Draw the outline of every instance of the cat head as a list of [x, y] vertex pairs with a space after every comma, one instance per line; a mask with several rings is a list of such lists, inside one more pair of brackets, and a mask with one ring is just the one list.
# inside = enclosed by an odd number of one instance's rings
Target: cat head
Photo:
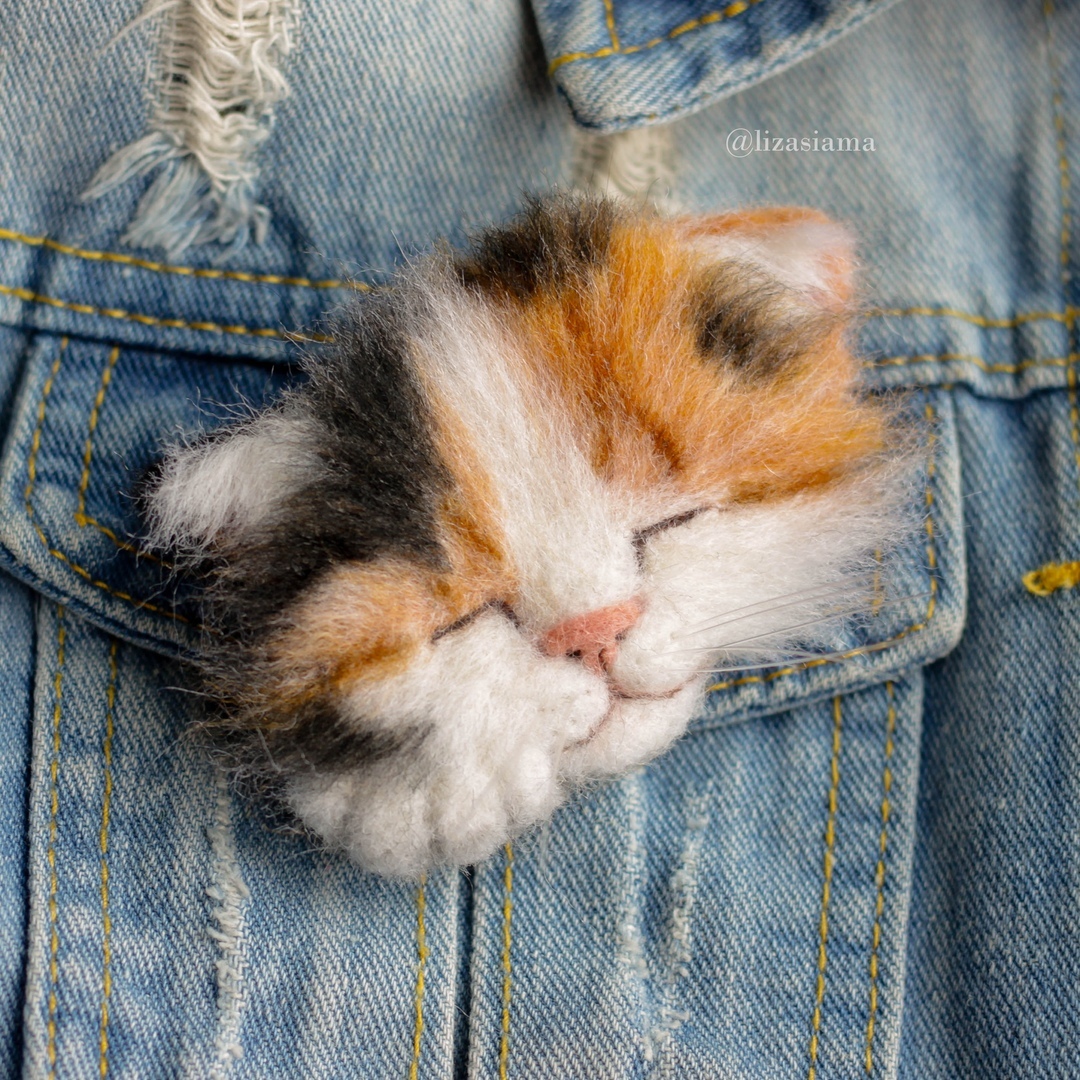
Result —
[[207, 573], [205, 681], [229, 732], [254, 748], [305, 825], [370, 870], [413, 877], [435, 864], [476, 862], [520, 830], [547, 818], [575, 787], [646, 762], [679, 737], [701, 702], [708, 672], [724, 661], [768, 662], [792, 648], [826, 641], [838, 597], [898, 525], [888, 457], [893, 423], [888, 406], [859, 392], [858, 363], [846, 343], [853, 259], [849, 234], [814, 210], [766, 209], [708, 217], [664, 219], [598, 199], [558, 196], [533, 202], [519, 220], [482, 234], [467, 252], [441, 247], [340, 316], [331, 353], [307, 364], [307, 380], [262, 413], [167, 452], [143, 494], [152, 543]]

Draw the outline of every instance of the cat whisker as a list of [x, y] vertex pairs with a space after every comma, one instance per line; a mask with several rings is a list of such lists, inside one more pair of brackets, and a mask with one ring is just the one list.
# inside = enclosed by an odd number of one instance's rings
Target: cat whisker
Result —
[[754, 670], [770, 670], [782, 668], [789, 665], [809, 662], [814, 664], [837, 660], [847, 659], [879, 651], [892, 646], [894, 641], [887, 641], [865, 647], [822, 653], [807, 651], [797, 651], [786, 654], [782, 659], [766, 662], [751, 662], [706, 669], [708, 674], [715, 675], [731, 674]]
[[[783, 627], [762, 632], [744, 637], [710, 645], [679, 648], [665, 651], [660, 655], [673, 655], [693, 653], [720, 652], [752, 642], [768, 638], [784, 636], [795, 630], [799, 630], [855, 615], [867, 614], [867, 604], [863, 602], [858, 604], [832, 610], [817, 617]], [[876, 606], [877, 610], [908, 601], [927, 597], [931, 594], [930, 590], [885, 599]]]
[[848, 596], [862, 585], [871, 592], [874, 580], [870, 574], [862, 578], [843, 578], [821, 584], [730, 610], [723, 617], [692, 625], [673, 635], [673, 638], [685, 638], [765, 614], [826, 599], [833, 595]]

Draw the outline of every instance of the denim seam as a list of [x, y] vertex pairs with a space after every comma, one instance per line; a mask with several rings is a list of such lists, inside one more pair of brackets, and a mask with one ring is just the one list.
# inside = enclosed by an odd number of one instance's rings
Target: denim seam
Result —
[[876, 896], [869, 965], [869, 1002], [865, 1051], [865, 1069], [867, 1076], [873, 1073], [873, 1043], [879, 1006], [878, 980], [879, 976], [879, 960], [885, 899], [886, 858], [888, 837], [888, 827], [892, 812], [891, 795], [893, 779], [891, 764], [895, 747], [894, 736], [896, 721], [895, 684], [889, 680], [886, 684], [887, 705], [883, 771], [882, 776], [881, 827], [878, 844], [879, 852], [875, 872]]
[[45, 236], [35, 236], [0, 226], [0, 239], [34, 247], [42, 247], [73, 258], [131, 266], [161, 274], [170, 274], [217, 280], [225, 279], [249, 283], [317, 289], [353, 289], [367, 292], [371, 287], [363, 283], [335, 279], [313, 280], [302, 277], [293, 277], [244, 271], [234, 271], [211, 268], [197, 268], [148, 260], [115, 252], [86, 249], [64, 244]]
[[620, 42], [615, 21], [614, 7], [613, 0], [603, 0], [605, 11], [605, 18], [611, 44], [615, 53], [620, 52]]
[[934, 456], [937, 437], [933, 429], [936, 418], [936, 413], [927, 393], [924, 415], [928, 423], [927, 454], [927, 480], [924, 497], [927, 514], [925, 525], [928, 540], [926, 548], [929, 568], [929, 598], [926, 613], [921, 621], [907, 627], [888, 639], [853, 649], [838, 655], [814, 659], [761, 675], [743, 676], [711, 685], [706, 688], [706, 693], [730, 690], [749, 684], [765, 684], [818, 667], [845, 661], [854, 657], [880, 651], [915, 633], [925, 630], [935, 616], [938, 587], [936, 545], [933, 517], [934, 501], [932, 487], [936, 474]]
[[512, 938], [511, 934], [513, 901], [512, 897], [514, 856], [512, 842], [507, 842], [504, 847], [505, 857], [505, 867], [503, 879], [504, 893], [502, 931], [502, 1005], [499, 1059], [499, 1080], [507, 1080], [508, 1070], [512, 985], [511, 950]]
[[118, 643], [114, 638], [110, 644], [109, 661], [109, 679], [106, 694], [106, 725], [102, 747], [103, 769], [103, 793], [100, 838], [102, 934], [102, 993], [99, 1038], [99, 1076], [104, 1080], [108, 1072], [108, 1038], [109, 1010], [112, 988], [111, 920], [109, 894], [108, 845], [113, 784], [112, 765], [112, 750], [115, 720], [115, 707], [118, 666], [117, 661]]
[[114, 346], [109, 353], [101, 377], [99, 387], [93, 402], [88, 423], [88, 433], [84, 444], [83, 467], [78, 488], [76, 511], [74, 515], [76, 523], [81, 527], [89, 523], [85, 513], [86, 503], [86, 493], [89, 485], [93, 450], [93, 442], [100, 414], [120, 353], [120, 346]]
[[425, 990], [426, 964], [429, 954], [429, 950], [426, 944], [425, 914], [426, 910], [426, 874], [418, 885], [416, 896], [417, 921], [416, 930], [417, 958], [417, 972], [414, 996], [415, 1019], [414, 1023], [412, 1059], [408, 1076], [410, 1080], [418, 1080], [421, 1057], [422, 1036], [424, 1028], [423, 1003]]
[[[1069, 285], [1071, 278], [1069, 252], [1072, 222], [1070, 187], [1071, 182], [1065, 131], [1065, 114], [1060, 75], [1054, 38], [1053, 21], [1055, 14], [1053, 0], [1043, 0], [1043, 12], [1047, 38], [1047, 56], [1051, 86], [1052, 111], [1059, 172], [1059, 204], [1061, 211], [1061, 224], [1059, 238], [1059, 270], [1063, 297], [1067, 302]], [[1069, 337], [1070, 361], [1067, 367], [1070, 436], [1073, 444], [1073, 458], [1077, 471], [1077, 482], [1080, 483], [1080, 410], [1078, 406], [1077, 381], [1074, 350], [1076, 309], [1069, 307], [1071, 317], [1065, 322]]]
[[824, 840], [823, 875], [819, 927], [819, 941], [815, 987], [815, 1003], [811, 1019], [808, 1080], [816, 1080], [820, 1040], [821, 1017], [826, 986], [828, 928], [828, 914], [831, 897], [831, 888], [835, 859], [835, 835], [840, 773], [839, 768], [842, 720], [841, 696], [837, 695], [833, 700], [833, 719], [831, 739], [830, 784], [827, 803], [828, 809]]
[[[131, 266], [161, 274], [170, 274], [215, 280], [233, 280], [245, 283], [265, 284], [315, 289], [350, 289], [362, 292], [371, 291], [372, 286], [366, 283], [341, 279], [312, 280], [307, 278], [205, 268], [197, 268], [148, 260], [115, 252], [86, 249], [64, 244], [49, 237], [31, 235], [0, 226], [0, 239], [35, 247], [43, 247], [73, 258]], [[1063, 312], [1041, 311], [1020, 314], [1009, 318], [988, 317], [948, 307], [915, 306], [906, 308], [876, 309], [867, 314], [868, 318], [915, 316], [958, 318], [986, 328], [1011, 328], [1033, 321], [1049, 320], [1066, 323], [1075, 318], [1078, 309], [1069, 307]]]
[[953, 362], [969, 363], [990, 374], [1017, 374], [1030, 369], [1042, 367], [1051, 367], [1066, 368], [1077, 358], [1075, 353], [1069, 357], [1037, 358], [1026, 359], [1013, 364], [989, 363], [977, 355], [954, 353], [942, 353], [938, 354], [917, 354], [893, 356], [865, 362], [864, 367], [870, 370], [892, 366], [905, 366], [918, 363]]
[[48, 1080], [55, 1080], [56, 1074], [57, 1048], [56, 1044], [57, 1028], [59, 968], [58, 957], [60, 944], [59, 933], [59, 881], [56, 846], [58, 835], [59, 791], [63, 678], [66, 648], [66, 627], [64, 622], [65, 608], [57, 605], [57, 639], [56, 670], [53, 682], [53, 707], [52, 730], [53, 755], [50, 764], [50, 805], [49, 836], [46, 856], [49, 868], [49, 992], [47, 1002], [47, 1040], [46, 1051], [49, 1064]]
[[606, 59], [616, 56], [623, 56], [651, 49], [690, 32], [728, 20], [742, 14], [762, 0], [735, 0], [724, 8], [683, 23], [669, 31], [646, 42], [624, 47], [617, 45], [614, 33], [613, 20], [609, 23], [609, 30], [613, 40], [613, 44], [593, 51], [584, 51], [562, 54], [550, 62], [548, 69], [549, 76], [564, 65], [584, 60], [597, 59]]
[[136, 556], [172, 570], [172, 564], [148, 551], [120, 538], [112, 529], [85, 513], [87, 491], [89, 487], [95, 435], [108, 388], [111, 384], [113, 373], [121, 353], [120, 346], [115, 346], [109, 353], [101, 378], [100, 385], [91, 410], [88, 426], [88, 433], [84, 448], [83, 469], [79, 485], [77, 507], [73, 517], [80, 527], [90, 526], [106, 536], [115, 546]]
[[35, 293], [30, 290], [0, 283], [0, 295], [10, 295], [29, 303], [40, 304], [74, 312], [134, 322], [145, 326], [192, 330], [211, 333], [241, 335], [272, 338], [295, 342], [326, 342], [330, 340], [328, 336], [320, 333], [304, 334], [271, 328], [256, 328], [239, 325], [224, 325], [211, 322], [191, 322], [174, 318], [163, 318], [112, 308], [104, 308], [82, 303], [64, 300]]
[[1032, 321], [1053, 321], [1067, 324], [1074, 320], [1079, 309], [1067, 305], [1063, 312], [1047, 311], [1024, 312], [1008, 318], [994, 318], [947, 307], [915, 306], [906, 308], [883, 308], [875, 309], [867, 313], [867, 318], [880, 318], [914, 316], [961, 319], [985, 328], [1014, 328]]
[[32, 438], [27, 465], [28, 482], [24, 491], [24, 502], [27, 519], [48, 553], [68, 566], [92, 585], [138, 608], [148, 610], [185, 624], [190, 624], [190, 620], [177, 612], [171, 612], [147, 601], [134, 598], [130, 594], [119, 591], [100, 579], [95, 578], [91, 572], [77, 563], [65, 553], [54, 547], [44, 530], [34, 518], [33, 493], [36, 480], [37, 457], [40, 447], [48, 400], [68, 344], [68, 337], [63, 337], [59, 351], [44, 385], [38, 408], [37, 422]]
[[924, 413], [930, 432], [928, 439], [929, 458], [927, 468], [927, 483], [924, 494], [926, 513], [925, 523], [927, 564], [929, 573], [929, 596], [927, 610], [924, 622], [928, 624], [932, 619], [936, 610], [938, 589], [936, 541], [933, 513], [934, 505], [934, 496], [931, 484], [937, 472], [934, 457], [934, 445], [937, 439], [933, 427], [936, 418], [928, 393], [925, 402]]

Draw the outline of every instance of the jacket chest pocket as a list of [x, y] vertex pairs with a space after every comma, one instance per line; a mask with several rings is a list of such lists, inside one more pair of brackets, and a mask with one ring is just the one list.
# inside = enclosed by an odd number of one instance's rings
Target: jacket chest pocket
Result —
[[[289, 367], [256, 362], [219, 361], [45, 334], [32, 340], [2, 470], [3, 526], [0, 534], [11, 571], [110, 632], [160, 652], [184, 655], [198, 649], [201, 633], [191, 590], [161, 559], [140, 550], [141, 525], [130, 493], [138, 478], [168, 442], [214, 426], [269, 398], [289, 380]], [[719, 673], [700, 723], [732, 720], [876, 682], [890, 672], [925, 663], [948, 652], [959, 636], [964, 607], [958, 460], [951, 400], [947, 392], [922, 391], [911, 398], [912, 426], [918, 432], [920, 471], [912, 486], [922, 524], [883, 558], [875, 582], [875, 608], [835, 653], [767, 671]]]

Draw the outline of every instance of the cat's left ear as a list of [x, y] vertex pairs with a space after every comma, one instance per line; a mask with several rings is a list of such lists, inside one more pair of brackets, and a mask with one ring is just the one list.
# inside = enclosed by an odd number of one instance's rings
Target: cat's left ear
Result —
[[853, 293], [854, 241], [851, 233], [843, 226], [816, 210], [797, 207], [769, 207], [718, 215], [679, 219], [677, 223], [693, 246], [709, 257], [734, 260], [755, 266], [815, 304], [831, 310], [841, 310], [849, 304]]

